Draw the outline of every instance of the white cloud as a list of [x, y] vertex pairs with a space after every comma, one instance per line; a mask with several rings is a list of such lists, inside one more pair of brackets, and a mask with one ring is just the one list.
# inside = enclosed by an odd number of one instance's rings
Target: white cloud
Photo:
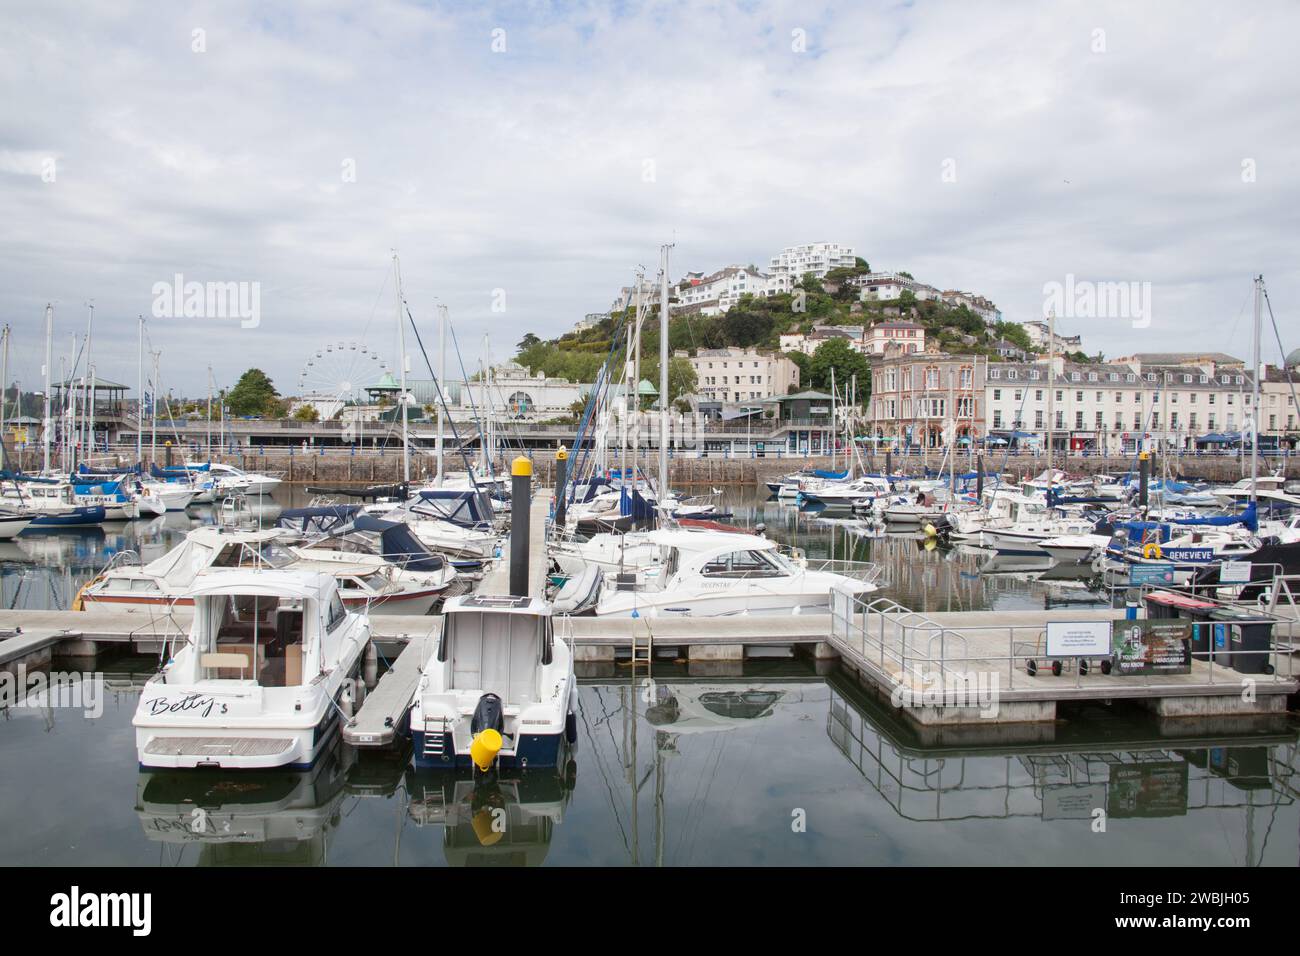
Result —
[[[766, 259], [786, 244], [821, 239], [849, 242], [876, 266], [905, 268], [930, 283], [989, 294], [1011, 319], [1038, 315], [1044, 282], [1075, 277], [1152, 281], [1156, 322], [1142, 333], [1123, 324], [1082, 329], [1086, 347], [1114, 354], [1154, 346], [1218, 347], [1255, 271], [1263, 271], [1279, 307], [1300, 295], [1293, 255], [1298, 134], [1290, 114], [1299, 84], [1286, 45], [1300, 14], [1285, 3], [1235, 9], [1213, 4], [1017, 6], [966, 3], [878, 4], [449, 5], [316, 3], [272, 9], [250, 2], [11, 10], [0, 30], [0, 210], [7, 221], [0, 258], [0, 305], [31, 378], [39, 365], [42, 305], [54, 299], [63, 333], [82, 326], [81, 302], [94, 297], [104, 373], [133, 381], [135, 314], [148, 311], [151, 284], [182, 272], [188, 279], [261, 282], [263, 323], [255, 330], [155, 320], [150, 329], [172, 383], [201, 382], [208, 361], [227, 382], [255, 361], [290, 391], [308, 353], [328, 341], [364, 337], [383, 353], [395, 353], [388, 255], [400, 250], [407, 293], [418, 319], [432, 319], [436, 299], [450, 304], [463, 347], [477, 349], [485, 331], [501, 356], [527, 331], [555, 335], [584, 313], [604, 308], [638, 263], [653, 266], [659, 242], [676, 240], [674, 272]], [[57, 182], [41, 181], [38, 159], [58, 156]], [[508, 290], [508, 313], [488, 311], [496, 287]], [[808, 53], [791, 52], [791, 30], [806, 30]], [[492, 29], [506, 30], [507, 53], [491, 52]], [[206, 52], [191, 52], [193, 29], [205, 29]], [[1105, 29], [1106, 53], [1091, 52], [1094, 29]], [[1256, 162], [1257, 181], [1241, 182], [1244, 158]], [[955, 161], [956, 183], [940, 181], [943, 160]], [[642, 181], [644, 160], [654, 160], [655, 182]], [[355, 183], [341, 176], [344, 161], [355, 161]]]

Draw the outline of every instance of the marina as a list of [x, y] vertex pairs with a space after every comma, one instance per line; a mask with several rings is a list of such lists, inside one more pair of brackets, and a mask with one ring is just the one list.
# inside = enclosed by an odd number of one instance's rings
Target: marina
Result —
[[[196, 929], [300, 948], [452, 909], [469, 931], [595, 922], [583, 886], [617, 867], [628, 888], [687, 903], [766, 892], [785, 869], [820, 901], [843, 897], [844, 868], [884, 867], [866, 905], [879, 924], [982, 928], [1003, 911], [1047, 941], [1061, 924], [1091, 940], [1132, 931], [1285, 929], [1286, 884], [1272, 870], [1300, 867], [1300, 276], [1294, 257], [1296, 124], [1279, 121], [1300, 74], [1285, 68], [1300, 12], [1285, 4], [974, 7], [960, 2], [446, 3], [199, 5], [9, 5], [0, 26], [14, 87], [0, 131], [0, 188], [7, 220], [0, 297], [0, 864], [16, 871], [13, 926], [84, 942], [192, 944]], [[422, 871], [383, 895], [379, 868]], [[745, 912], [710, 929], [742, 945]]]

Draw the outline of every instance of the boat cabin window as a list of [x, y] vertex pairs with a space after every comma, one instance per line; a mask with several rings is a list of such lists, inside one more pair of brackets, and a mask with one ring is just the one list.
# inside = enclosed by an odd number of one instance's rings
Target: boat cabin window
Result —
[[304, 607], [301, 601], [261, 595], [228, 595], [209, 604], [211, 639], [208, 652], [201, 655], [201, 664], [208, 679], [256, 680], [264, 688], [302, 685]]
[[295, 560], [294, 556], [281, 546], [270, 542], [264, 542], [259, 545], [233, 541], [223, 546], [212, 562], [212, 567], [242, 567], [265, 566], [273, 568], [283, 568]]
[[764, 552], [748, 550], [733, 552], [718, 556], [706, 563], [702, 571], [703, 576], [734, 578], [783, 576], [786, 572]]
[[326, 626], [327, 631], [332, 633], [336, 628], [346, 618], [346, 610], [339, 594], [336, 591], [332, 596], [328, 611]]

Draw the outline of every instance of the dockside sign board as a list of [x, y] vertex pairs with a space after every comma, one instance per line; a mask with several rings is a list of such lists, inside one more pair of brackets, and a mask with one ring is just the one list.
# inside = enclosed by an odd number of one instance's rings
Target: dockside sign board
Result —
[[1112, 653], [1112, 621], [1087, 621], [1082, 622], [1048, 622], [1046, 632], [1046, 653], [1049, 658], [1082, 657], [1105, 657]]
[[1191, 673], [1190, 641], [1192, 622], [1185, 620], [1146, 620], [1116, 621], [1113, 635], [1114, 673], [1120, 675], [1143, 674], [1170, 674]]

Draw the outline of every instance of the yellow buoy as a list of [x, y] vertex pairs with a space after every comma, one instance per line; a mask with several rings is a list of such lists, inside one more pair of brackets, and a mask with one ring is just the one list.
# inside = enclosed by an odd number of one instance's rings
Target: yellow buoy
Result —
[[504, 835], [504, 831], [494, 827], [494, 817], [492, 809], [484, 808], [474, 814], [472, 820], [472, 827], [481, 846], [491, 846], [500, 841]]
[[490, 768], [502, 746], [502, 738], [499, 732], [494, 729], [488, 728], [476, 735], [471, 744], [471, 759], [480, 771], [486, 772]]
[[933, 537], [937, 535], [937, 532], [935, 528], [932, 524], [927, 523], [923, 529], [924, 532], [927, 537]]

